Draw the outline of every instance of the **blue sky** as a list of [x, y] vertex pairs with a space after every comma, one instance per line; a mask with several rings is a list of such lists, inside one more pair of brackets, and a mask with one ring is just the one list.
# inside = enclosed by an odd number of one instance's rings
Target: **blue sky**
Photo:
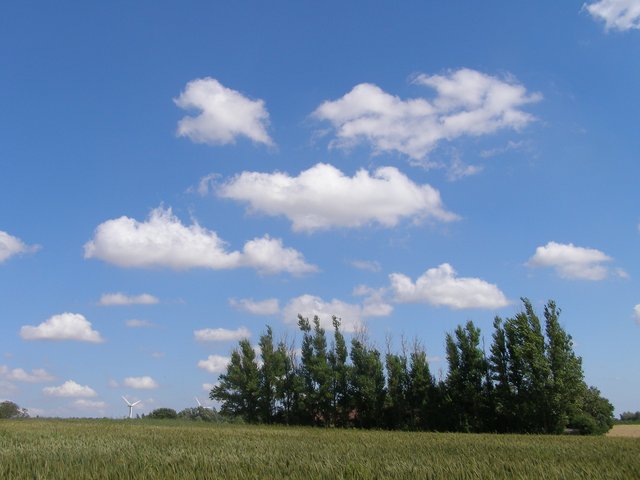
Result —
[[239, 337], [249, 336], [254, 343], [269, 323], [279, 337], [296, 338], [295, 315], [340, 315], [347, 332], [365, 327], [372, 342], [384, 350], [386, 337], [422, 340], [437, 376], [445, 373], [444, 335], [471, 318], [490, 342], [493, 317], [518, 313], [520, 297], [529, 297], [539, 309], [551, 298], [562, 308], [561, 322], [575, 340], [588, 383], [599, 387], [620, 412], [639, 409], [640, 228], [637, 112], [640, 108], [640, 1], [604, 0], [596, 2], [384, 2], [182, 2], [179, 6], [164, 2], [4, 2], [0, 12], [0, 399], [11, 399], [35, 414], [67, 416], [124, 416], [128, 410], [120, 396], [140, 401], [136, 414], [161, 406], [182, 409], [204, 399]]

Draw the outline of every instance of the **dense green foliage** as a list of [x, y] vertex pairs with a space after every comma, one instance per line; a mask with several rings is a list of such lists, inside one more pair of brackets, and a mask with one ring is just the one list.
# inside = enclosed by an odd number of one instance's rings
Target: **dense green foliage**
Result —
[[178, 419], [178, 414], [175, 409], [170, 408], [166, 408], [162, 407], [164, 408], [159, 408], [155, 409], [143, 418], [160, 420], [165, 419]]
[[199, 407], [186, 408], [182, 410], [177, 414], [177, 418], [184, 420], [200, 421], [209, 422], [222, 422], [223, 419], [219, 413], [214, 409], [201, 406], [197, 406]]
[[368, 430], [213, 424], [200, 422], [137, 420], [29, 420], [0, 422], [0, 477], [4, 480], [41, 479], [54, 480], [97, 479], [215, 479], [284, 478], [309, 480], [322, 478], [465, 479], [635, 479], [640, 468], [640, 440], [628, 438], [522, 435], [457, 434], [424, 432], [395, 432]]
[[16, 403], [9, 401], [0, 402], [0, 419], [28, 418], [28, 410], [19, 407]]
[[385, 357], [360, 334], [352, 338], [350, 352], [340, 329], [340, 320], [333, 318], [333, 338], [330, 344], [317, 316], [312, 322], [299, 315], [298, 322], [302, 337], [299, 359], [294, 349], [281, 342], [275, 347], [271, 327], [260, 338], [261, 362], [247, 339], [241, 340], [217, 386], [211, 392], [210, 397], [222, 403], [221, 413], [241, 417], [248, 422], [412, 430], [520, 433], [561, 433], [568, 428], [583, 434], [603, 434], [613, 425], [613, 407], [596, 388], [585, 385], [581, 358], [574, 354], [572, 339], [559, 324], [560, 311], [551, 300], [544, 308], [544, 322], [538, 317], [529, 301], [523, 298], [523, 310], [512, 318], [496, 318], [488, 357], [485, 351], [481, 331], [470, 321], [445, 337], [448, 372], [446, 378], [436, 383], [430, 371], [425, 351], [417, 340], [408, 356], [404, 345], [401, 354], [392, 353], [389, 346]]

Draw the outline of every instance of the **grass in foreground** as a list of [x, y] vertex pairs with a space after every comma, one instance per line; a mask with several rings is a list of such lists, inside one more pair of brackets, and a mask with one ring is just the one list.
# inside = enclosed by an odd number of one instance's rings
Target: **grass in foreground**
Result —
[[0, 421], [0, 476], [3, 480], [22, 479], [148, 479], [152, 478], [197, 479], [291, 478], [308, 480], [317, 478], [472, 479], [571, 479], [622, 479], [637, 478], [640, 467], [640, 439], [627, 438], [424, 433], [315, 429], [310, 428], [218, 425], [164, 421], [68, 420], [42, 420]]

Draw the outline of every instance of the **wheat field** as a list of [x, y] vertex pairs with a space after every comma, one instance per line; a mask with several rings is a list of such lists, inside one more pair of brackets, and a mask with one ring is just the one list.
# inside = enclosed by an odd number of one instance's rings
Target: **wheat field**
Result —
[[133, 420], [50, 420], [0, 421], [0, 476], [3, 480], [24, 479], [217, 479], [289, 478], [294, 479], [344, 478], [443, 479], [591, 479], [637, 479], [640, 471], [640, 438], [430, 433], [346, 430], [273, 426], [217, 425], [193, 422]]

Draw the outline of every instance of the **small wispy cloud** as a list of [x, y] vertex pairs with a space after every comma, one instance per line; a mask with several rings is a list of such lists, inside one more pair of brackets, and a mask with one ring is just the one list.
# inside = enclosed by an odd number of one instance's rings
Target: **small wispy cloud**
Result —
[[138, 305], [151, 305], [159, 303], [159, 299], [151, 294], [146, 293], [138, 295], [127, 295], [119, 292], [117, 293], [108, 293], [102, 295], [98, 303], [101, 306], [115, 306]]
[[246, 327], [240, 327], [234, 330], [219, 328], [212, 329], [212, 328], [203, 329], [194, 331], [194, 336], [197, 341], [204, 342], [229, 341], [235, 341], [250, 337], [251, 333]]
[[229, 304], [238, 310], [249, 313], [253, 315], [272, 315], [277, 314], [280, 310], [278, 299], [273, 298], [257, 301], [250, 298], [238, 299], [233, 298], [229, 300]]
[[141, 377], [128, 377], [123, 380], [123, 385], [130, 388], [139, 389], [154, 389], [158, 388], [158, 384], [152, 377], [148, 376], [143, 376]]
[[376, 261], [364, 260], [353, 260], [349, 263], [355, 268], [361, 270], [368, 271], [374, 273], [380, 272], [382, 269], [380, 262]]
[[156, 324], [147, 320], [134, 319], [130, 319], [125, 322], [125, 325], [129, 328], [151, 328], [156, 327]]
[[38, 245], [27, 245], [22, 240], [3, 231], [0, 231], [0, 264], [12, 257], [21, 254], [37, 252], [41, 247]]
[[11, 369], [0, 364], [0, 376], [5, 377], [7, 380], [20, 382], [31, 383], [49, 382], [55, 379], [55, 377], [43, 369], [34, 369], [29, 372], [21, 368], [17, 368]]
[[605, 30], [613, 30], [624, 31], [634, 29], [640, 29], [640, 2], [637, 0], [600, 0], [583, 6], [595, 20], [605, 21]]

